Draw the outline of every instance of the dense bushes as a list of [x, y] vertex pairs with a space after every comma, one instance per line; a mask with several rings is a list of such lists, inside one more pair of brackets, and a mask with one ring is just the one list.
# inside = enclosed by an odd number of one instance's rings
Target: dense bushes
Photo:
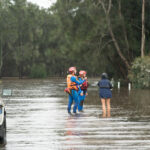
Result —
[[43, 78], [47, 77], [47, 75], [46, 68], [44, 64], [40, 64], [38, 65], [34, 65], [31, 67], [31, 71], [30, 76], [32, 78]]
[[129, 74], [129, 78], [132, 82], [134, 87], [139, 88], [150, 88], [150, 57], [148, 56], [147, 56], [143, 58], [136, 58], [132, 65], [131, 70], [131, 72]]

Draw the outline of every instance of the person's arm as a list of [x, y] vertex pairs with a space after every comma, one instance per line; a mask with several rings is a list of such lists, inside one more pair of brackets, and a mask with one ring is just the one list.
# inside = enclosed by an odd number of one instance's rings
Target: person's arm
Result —
[[75, 76], [72, 76], [71, 79], [72, 82], [74, 82], [79, 85], [81, 84], [86, 80], [80, 81], [78, 81]]
[[79, 77], [78, 80], [81, 81], [83, 80]]
[[[78, 78], [78, 81], [81, 82], [83, 80], [80, 78]], [[83, 84], [80, 84], [80, 88], [82, 85]]]

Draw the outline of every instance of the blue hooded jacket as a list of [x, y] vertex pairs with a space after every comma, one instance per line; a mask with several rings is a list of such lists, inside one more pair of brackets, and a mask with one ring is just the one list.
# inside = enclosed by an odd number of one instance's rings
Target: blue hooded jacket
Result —
[[98, 82], [99, 90], [99, 94], [100, 98], [111, 98], [112, 96], [112, 91], [111, 93], [112, 86], [109, 80], [107, 79], [102, 79]]

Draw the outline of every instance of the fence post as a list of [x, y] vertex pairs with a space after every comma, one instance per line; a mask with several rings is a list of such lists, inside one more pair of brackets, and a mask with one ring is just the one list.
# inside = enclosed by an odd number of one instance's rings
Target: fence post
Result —
[[131, 88], [131, 83], [128, 83], [128, 89], [130, 92]]
[[118, 89], [120, 89], [120, 80], [118, 83]]

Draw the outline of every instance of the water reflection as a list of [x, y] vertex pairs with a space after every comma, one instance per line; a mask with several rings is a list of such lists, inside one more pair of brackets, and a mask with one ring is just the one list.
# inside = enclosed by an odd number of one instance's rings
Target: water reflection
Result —
[[66, 125], [66, 130], [67, 128], [66, 133], [66, 144], [67, 150], [72, 150], [73, 147], [75, 147], [75, 144], [72, 143], [77, 139], [74, 137], [79, 136], [80, 136], [80, 133], [78, 129], [76, 132], [75, 128], [78, 127], [77, 120], [77, 116], [71, 116], [69, 117], [68, 117]]

